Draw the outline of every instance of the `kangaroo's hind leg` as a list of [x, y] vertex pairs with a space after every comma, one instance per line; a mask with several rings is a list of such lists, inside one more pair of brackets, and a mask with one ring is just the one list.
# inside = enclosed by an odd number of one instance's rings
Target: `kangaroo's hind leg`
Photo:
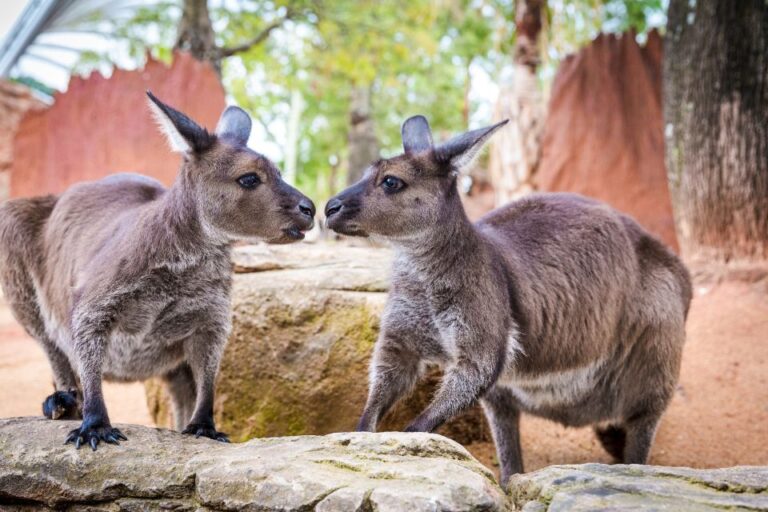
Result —
[[481, 401], [487, 419], [491, 428], [499, 460], [501, 477], [500, 482], [504, 487], [511, 475], [523, 472], [523, 463], [519, 429], [520, 413], [512, 391], [503, 387], [496, 385], [486, 392]]
[[82, 419], [82, 394], [78, 385], [77, 379], [69, 361], [63, 353], [47, 338], [38, 338], [46, 353], [53, 372], [55, 391], [43, 401], [43, 414], [50, 419]]
[[176, 430], [180, 431], [184, 429], [191, 419], [194, 409], [196, 398], [196, 390], [195, 383], [192, 371], [187, 363], [183, 363], [178, 367], [164, 375], [163, 379], [166, 384], [171, 397], [174, 416], [174, 421]]
[[25, 289], [19, 287], [8, 293], [10, 304], [15, 316], [25, 329], [29, 335], [36, 339], [46, 353], [53, 374], [54, 392], [45, 399], [42, 406], [44, 416], [50, 419], [82, 419], [81, 401], [83, 397], [79, 390], [78, 381], [70, 362], [64, 353], [58, 348], [53, 340], [47, 335], [36, 303], [31, 281], [31, 277], [27, 276], [29, 283], [23, 285]]
[[40, 276], [42, 247], [40, 239], [42, 230], [57, 200], [53, 195], [39, 198], [11, 200], [0, 206], [0, 280], [12, 313], [28, 334], [39, 342], [46, 353], [53, 373], [55, 392], [43, 402], [43, 412], [46, 417], [53, 419], [76, 419], [81, 417], [80, 402], [81, 395], [78, 390], [78, 382], [69, 360], [48, 335], [46, 331], [34, 282], [34, 275]]
[[684, 334], [683, 323], [684, 313], [680, 310], [676, 319], [673, 311], [668, 322], [647, 326], [634, 346], [627, 363], [624, 376], [626, 390], [624, 417], [621, 426], [627, 434], [621, 459], [624, 464], [646, 464], [648, 460], [654, 438], [663, 413], [667, 408], [674, 394], [680, 369]]

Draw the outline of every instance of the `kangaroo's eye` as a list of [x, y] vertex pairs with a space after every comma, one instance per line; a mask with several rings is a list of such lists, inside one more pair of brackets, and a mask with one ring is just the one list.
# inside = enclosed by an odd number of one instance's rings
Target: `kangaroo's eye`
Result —
[[391, 176], [385, 176], [381, 184], [385, 192], [390, 193], [397, 192], [401, 190], [405, 187], [405, 183], [401, 179]]
[[243, 188], [248, 189], [253, 189], [257, 187], [261, 182], [260, 178], [254, 173], [251, 173], [240, 176], [237, 180], [238, 184]]

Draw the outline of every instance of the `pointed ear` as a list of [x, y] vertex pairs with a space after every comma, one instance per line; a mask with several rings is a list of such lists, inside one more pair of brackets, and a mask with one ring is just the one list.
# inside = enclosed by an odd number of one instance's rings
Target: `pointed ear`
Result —
[[432, 136], [428, 121], [422, 114], [408, 118], [404, 123], [401, 130], [403, 145], [404, 150], [406, 154], [411, 154], [427, 150], [432, 148], [433, 144]]
[[210, 148], [215, 141], [215, 137], [184, 114], [163, 103], [149, 91], [147, 91], [150, 108], [156, 121], [167, 138], [172, 150], [179, 152], [201, 152]]
[[485, 144], [498, 129], [507, 124], [508, 120], [505, 120], [494, 125], [487, 127], [467, 132], [461, 135], [455, 137], [437, 147], [435, 151], [439, 160], [450, 163], [455, 170], [461, 171], [470, 166]]
[[236, 106], [229, 106], [223, 112], [217, 125], [216, 134], [219, 138], [226, 138], [231, 140], [240, 145], [246, 145], [252, 128], [252, 121], [248, 114], [242, 109]]

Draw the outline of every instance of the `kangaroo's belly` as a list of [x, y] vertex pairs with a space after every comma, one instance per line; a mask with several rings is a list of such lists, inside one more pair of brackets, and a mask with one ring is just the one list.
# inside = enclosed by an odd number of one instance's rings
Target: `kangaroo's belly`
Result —
[[602, 420], [611, 415], [611, 402], [603, 396], [605, 392], [604, 368], [607, 363], [603, 360], [598, 360], [584, 366], [557, 372], [546, 372], [533, 376], [517, 374], [513, 368], [507, 369], [500, 377], [497, 384], [511, 391], [523, 411], [557, 421], [567, 425], [577, 426]]
[[103, 375], [105, 379], [116, 381], [131, 381], [144, 380], [161, 375], [177, 367], [184, 359], [184, 352], [183, 339], [173, 340], [163, 340], [148, 336], [140, 336], [117, 332], [112, 335], [108, 345], [103, 366]]
[[116, 324], [109, 338], [103, 368], [104, 377], [111, 380], [128, 381], [143, 380], [166, 373], [179, 365], [185, 359], [184, 343], [195, 334], [202, 322], [207, 321], [207, 314], [183, 302], [172, 302], [161, 304], [149, 303], [137, 308], [128, 308]]

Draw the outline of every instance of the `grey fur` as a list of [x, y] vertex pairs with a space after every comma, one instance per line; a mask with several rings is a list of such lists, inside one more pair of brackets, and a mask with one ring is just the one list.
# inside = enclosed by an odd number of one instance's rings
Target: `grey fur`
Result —
[[[122, 174], [74, 186], [60, 196], [10, 200], [0, 207], [0, 280], [15, 317], [45, 349], [53, 371], [56, 391], [83, 389], [83, 426], [71, 432], [67, 440], [96, 446], [101, 441], [114, 443], [125, 437], [111, 426], [102, 395], [102, 379], [131, 382], [161, 375], [169, 384], [178, 426], [186, 433], [226, 440], [215, 428], [213, 417], [214, 381], [230, 326], [230, 297], [231, 279], [230, 242], [236, 237], [263, 239], [277, 244], [298, 240], [313, 223], [314, 204], [282, 180], [276, 167], [267, 159], [242, 145], [244, 130], [243, 111], [228, 109], [224, 116], [236, 115], [238, 119], [221, 122], [227, 130], [221, 138], [209, 133], [184, 115], [149, 95], [165, 126], [187, 151], [176, 183], [169, 190], [153, 179], [138, 175]], [[248, 173], [258, 175], [260, 184], [248, 190], [237, 179]]]
[[[535, 194], [499, 208], [473, 224], [466, 217], [457, 190], [457, 167], [467, 163], [466, 154], [474, 155], [497, 126], [470, 132], [432, 150], [402, 155], [372, 164], [362, 180], [329, 201], [326, 210], [329, 228], [348, 235], [380, 237], [391, 242], [396, 249], [391, 291], [371, 365], [369, 397], [358, 428], [371, 431], [394, 403], [412, 388], [426, 362], [444, 366], [445, 377], [430, 406], [409, 425], [408, 431], [431, 431], [479, 399], [490, 423], [498, 451], [503, 481], [523, 470], [518, 425], [521, 410], [571, 426], [593, 425], [604, 447], [626, 463], [645, 463], [658, 422], [673, 395], [679, 372], [684, 336], [684, 324], [691, 297], [690, 278], [680, 260], [632, 219], [599, 202], [573, 194]], [[386, 189], [393, 176], [405, 183], [395, 193]]]

